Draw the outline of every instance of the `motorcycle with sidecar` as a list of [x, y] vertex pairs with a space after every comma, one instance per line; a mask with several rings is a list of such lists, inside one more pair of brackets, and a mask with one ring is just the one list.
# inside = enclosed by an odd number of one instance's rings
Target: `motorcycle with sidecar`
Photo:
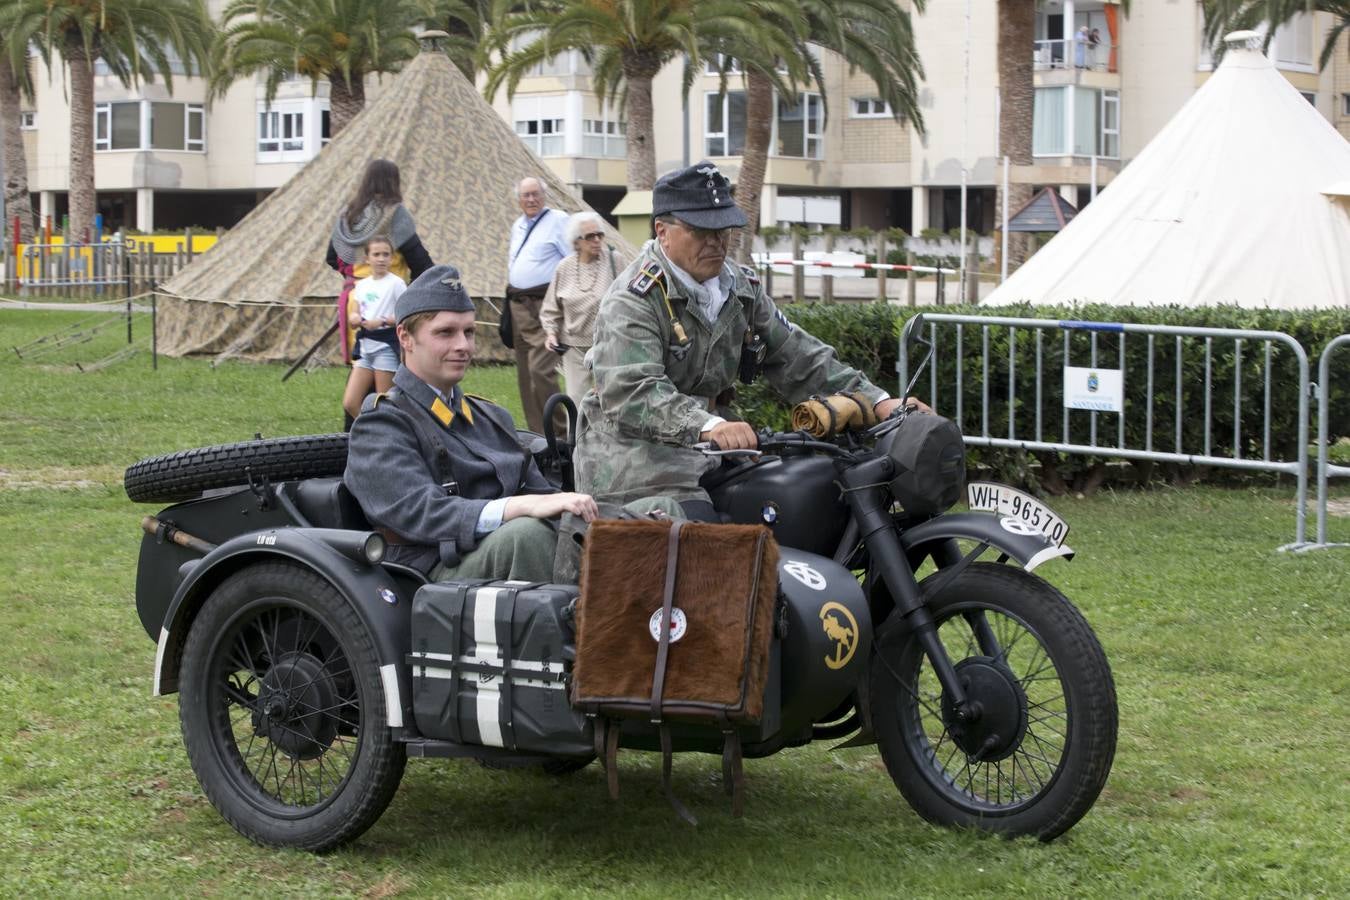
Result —
[[[729, 456], [704, 482], [724, 521], [768, 526], [779, 544], [779, 602], [761, 718], [736, 727], [743, 755], [754, 759], [819, 740], [877, 746], [886, 769], [909, 805], [929, 822], [1051, 840], [1078, 822], [1096, 801], [1111, 768], [1117, 737], [1117, 699], [1107, 658], [1082, 613], [1038, 572], [1046, 561], [1071, 558], [1065, 521], [1037, 499], [1003, 484], [964, 481], [964, 448], [904, 412], [861, 432], [817, 440], [802, 432], [762, 433], [759, 451]], [[140, 461], [125, 473], [131, 499], [173, 504], [145, 520], [135, 589], [139, 620], [155, 643], [154, 693], [177, 693], [186, 752], [206, 796], [234, 829], [260, 844], [322, 851], [355, 839], [378, 819], [397, 790], [408, 757], [470, 757], [493, 766], [533, 766], [558, 775], [589, 765], [594, 759], [588, 718], [567, 703], [578, 589], [571, 585], [533, 586], [531, 603], [516, 602], [505, 626], [540, 648], [534, 659], [479, 678], [517, 684], [516, 695], [536, 697], [509, 729], [465, 727], [446, 711], [447, 648], [428, 643], [424, 610], [442, 607], [454, 586], [429, 584], [421, 572], [384, 561], [385, 544], [341, 482], [346, 435], [317, 435], [201, 448]], [[686, 724], [672, 728], [673, 751], [721, 752], [724, 736], [717, 727]], [[618, 737], [622, 748], [657, 749], [657, 726], [632, 719]], [[523, 441], [559, 479], [567, 476], [565, 453], [524, 432]], [[921, 317], [913, 318], [902, 340], [922, 343]], [[479, 691], [476, 715], [484, 715], [483, 696], [500, 705], [502, 692]], [[964, 489], [969, 511], [950, 512]]]

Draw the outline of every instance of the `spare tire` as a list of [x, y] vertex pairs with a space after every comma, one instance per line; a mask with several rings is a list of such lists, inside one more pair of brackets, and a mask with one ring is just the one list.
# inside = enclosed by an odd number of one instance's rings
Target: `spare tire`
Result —
[[266, 478], [274, 482], [341, 475], [346, 467], [348, 436], [342, 433], [264, 439], [192, 449], [140, 460], [125, 471], [124, 486], [129, 499], [138, 502], [176, 502], [195, 498], [207, 490], [241, 485]]

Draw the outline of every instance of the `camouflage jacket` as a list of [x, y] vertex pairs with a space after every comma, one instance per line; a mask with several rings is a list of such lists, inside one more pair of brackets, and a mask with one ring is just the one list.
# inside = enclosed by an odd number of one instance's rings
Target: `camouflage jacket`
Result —
[[[697, 480], [717, 462], [691, 448], [711, 415], [715, 398], [737, 381], [746, 332], [760, 336], [766, 350], [760, 372], [792, 404], [818, 393], [859, 390], [875, 403], [886, 395], [859, 372], [839, 362], [832, 348], [791, 324], [748, 270], [726, 264], [734, 279], [729, 297], [712, 326], [705, 321], [680, 280], [669, 273], [669, 264], [654, 240], [647, 243], [635, 261], [618, 276], [601, 303], [590, 356], [596, 387], [584, 397], [575, 463], [577, 490], [617, 503], [657, 494], [681, 500], [708, 499]], [[655, 279], [644, 279], [641, 272], [651, 262], [663, 272]]]

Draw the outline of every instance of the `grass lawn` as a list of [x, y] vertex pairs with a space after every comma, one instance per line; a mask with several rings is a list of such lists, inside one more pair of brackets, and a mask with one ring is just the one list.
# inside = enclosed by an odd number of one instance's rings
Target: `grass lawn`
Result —
[[[344, 372], [329, 367], [280, 382], [284, 367], [162, 359], [153, 373], [146, 353], [84, 375], [78, 370], [125, 345], [125, 327], [29, 362], [9, 350], [88, 316], [0, 311], [0, 525], [11, 539], [0, 559], [0, 581], [10, 586], [0, 619], [0, 896], [132, 894], [238, 896], [908, 896], [1344, 896], [1350, 893], [1347, 659], [1350, 655], [1350, 549], [1295, 555], [1274, 552], [1293, 536], [1292, 488], [1163, 490], [1058, 501], [1079, 558], [1041, 569], [1082, 608], [1108, 650], [1119, 691], [1122, 731], [1114, 769], [1101, 800], [1078, 826], [1050, 846], [932, 828], [907, 809], [872, 749], [803, 748], [746, 764], [749, 790], [746, 818], [731, 819], [714, 757], [676, 759], [676, 789], [703, 822], [694, 830], [676, 820], [660, 795], [658, 758], [634, 752], [620, 754], [622, 800], [609, 802], [598, 766], [561, 780], [456, 761], [411, 761], [400, 792], [381, 822], [351, 847], [322, 857], [262, 849], [239, 837], [206, 803], [189, 768], [179, 735], [176, 697], [149, 696], [155, 648], [137, 622], [132, 599], [140, 517], [154, 508], [129, 503], [121, 489], [121, 469], [141, 457], [208, 443], [337, 429]], [[517, 407], [512, 369], [479, 369], [467, 387]], [[1350, 542], [1350, 516], [1332, 517], [1331, 539]]]

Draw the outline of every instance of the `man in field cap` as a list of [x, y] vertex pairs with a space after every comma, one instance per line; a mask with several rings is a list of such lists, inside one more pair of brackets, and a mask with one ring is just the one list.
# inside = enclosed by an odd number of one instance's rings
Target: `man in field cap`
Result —
[[389, 393], [368, 397], [351, 430], [345, 483], [368, 517], [389, 542], [388, 561], [414, 566], [436, 580], [479, 578], [551, 581], [557, 533], [549, 521], [567, 511], [589, 522], [596, 514], [596, 503], [586, 494], [560, 492], [545, 479], [529, 454], [520, 449], [512, 416], [499, 405], [464, 393], [460, 386], [475, 350], [475, 310], [455, 267], [443, 264], [426, 270], [396, 302], [397, 334], [403, 358]]
[[602, 500], [620, 502], [657, 493], [679, 500], [690, 517], [713, 520], [715, 513], [698, 479], [718, 463], [692, 446], [711, 439], [724, 449], [754, 448], [758, 442], [751, 424], [728, 419], [736, 381], [748, 383], [761, 373], [792, 404], [816, 394], [855, 394], [879, 416], [887, 416], [901, 403], [836, 358], [834, 349], [791, 324], [763, 289], [753, 269], [728, 262], [727, 255], [736, 231], [748, 223], [733, 198], [731, 184], [714, 164], [704, 161], [661, 177], [653, 189], [653, 240], [647, 242], [636, 260], [620, 274], [601, 304], [590, 359], [596, 386], [583, 400], [576, 458], [577, 486]]

